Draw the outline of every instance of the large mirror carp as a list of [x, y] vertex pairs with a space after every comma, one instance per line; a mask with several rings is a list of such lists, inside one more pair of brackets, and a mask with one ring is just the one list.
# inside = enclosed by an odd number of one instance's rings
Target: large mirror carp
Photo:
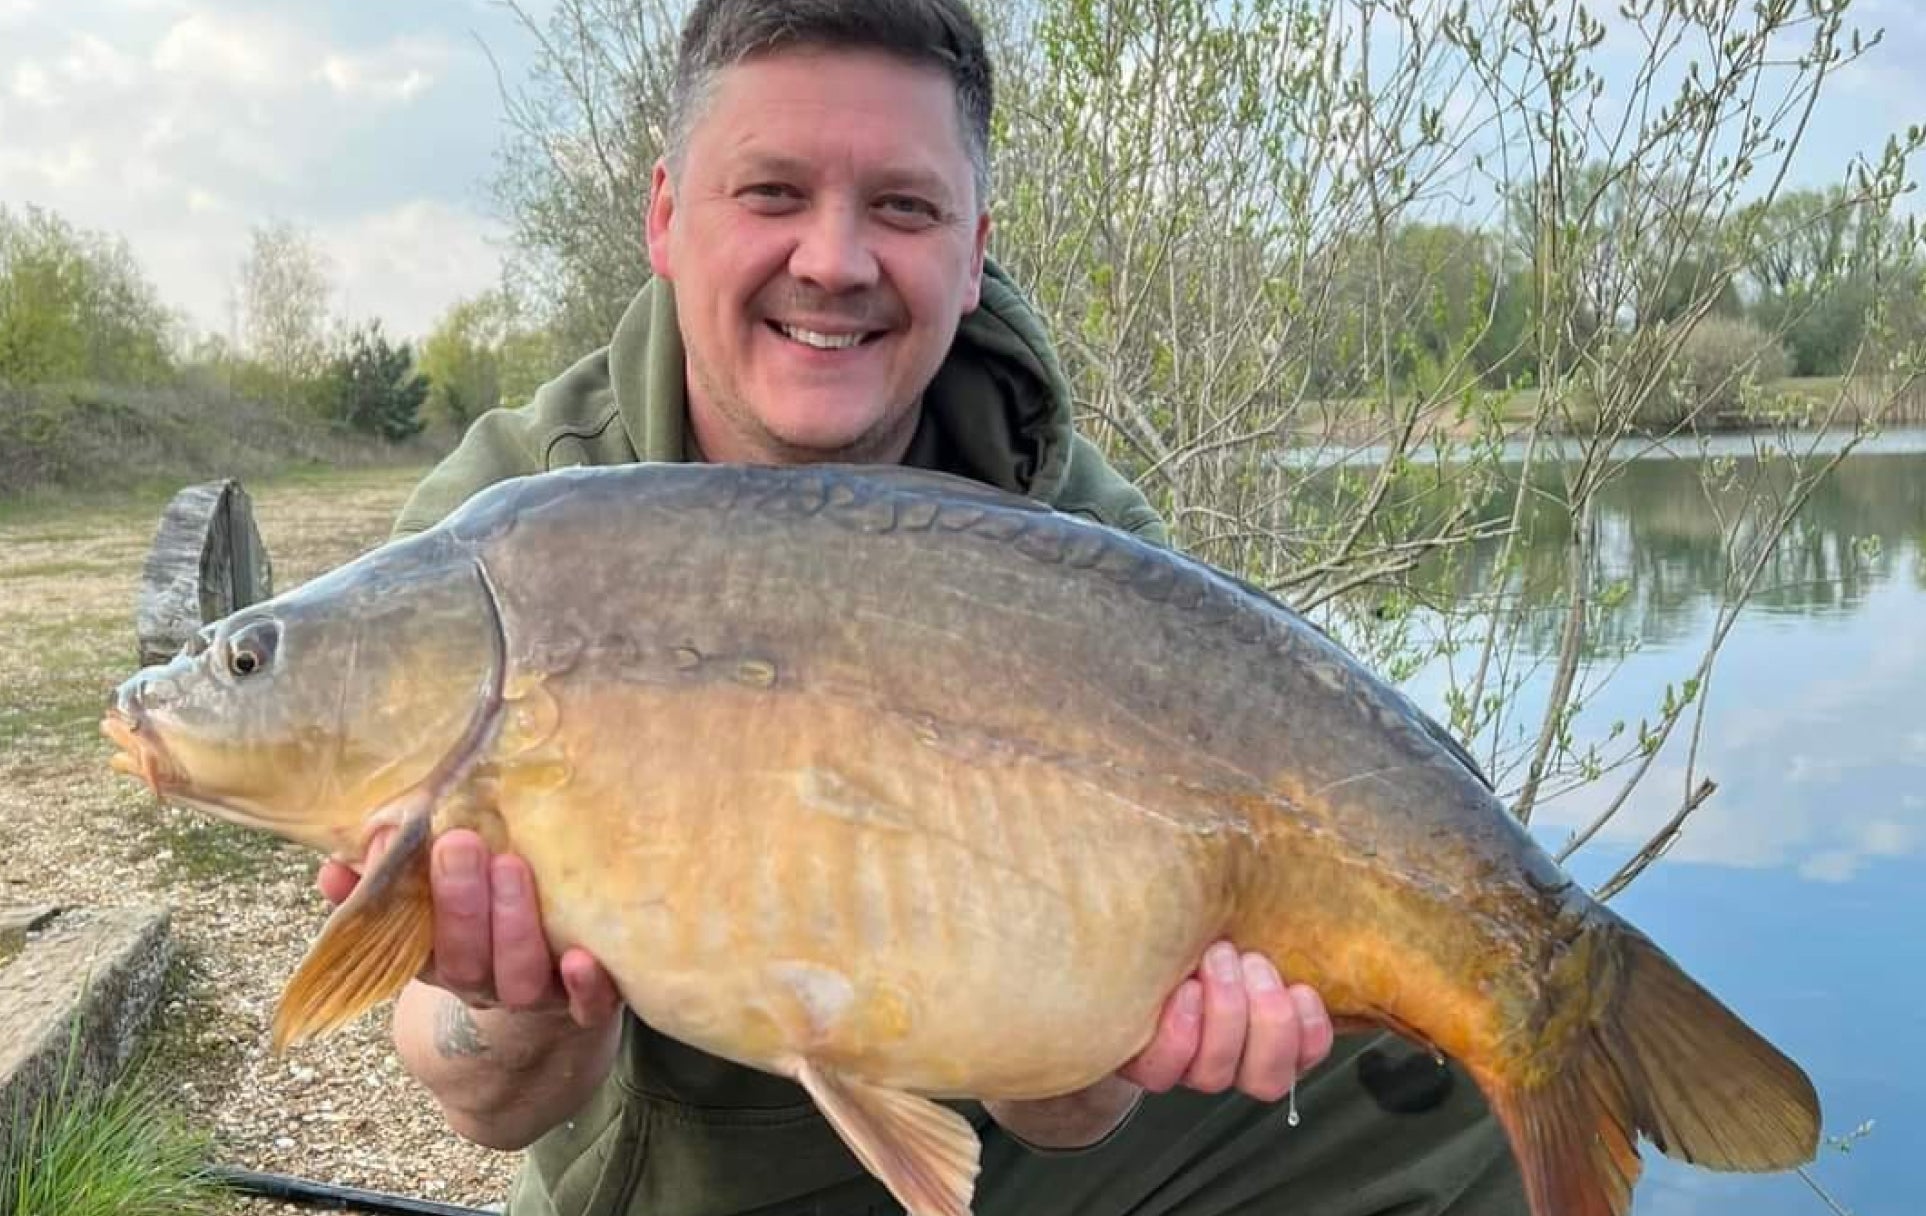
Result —
[[114, 763], [169, 799], [357, 863], [374, 827], [397, 827], [393, 845], [334, 915], [289, 984], [273, 1024], [276, 1047], [336, 1028], [398, 992], [431, 951], [426, 865], [432, 836], [461, 825], [528, 860], [555, 950], [580, 945], [600, 960], [640, 1018], [703, 1051], [799, 1081], [858, 1157], [915, 1216], [961, 1216], [969, 1210], [980, 1146], [968, 1121], [932, 1098], [1046, 1098], [1109, 1075], [1149, 1042], [1162, 1002], [1222, 936], [1318, 989], [1341, 1026], [1386, 1026], [1465, 1064], [1506, 1128], [1537, 1216], [1618, 1216], [1628, 1210], [1642, 1136], [1673, 1157], [1719, 1171], [1790, 1169], [1816, 1153], [1819, 1109], [1809, 1078], [1630, 924], [1579, 887], [1537, 846], [1455, 743], [1394, 690], [1273, 598], [1186, 557], [971, 482], [904, 469], [632, 465], [554, 472], [493, 485], [439, 524], [217, 623], [168, 664], [140, 671], [120, 688], [102, 727], [122, 748]]

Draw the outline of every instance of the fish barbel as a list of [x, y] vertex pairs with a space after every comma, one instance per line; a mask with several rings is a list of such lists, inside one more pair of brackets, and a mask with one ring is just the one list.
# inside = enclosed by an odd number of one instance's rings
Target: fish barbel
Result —
[[1191, 559], [969, 481], [905, 469], [635, 465], [554, 472], [490, 486], [441, 523], [209, 627], [175, 659], [127, 680], [102, 725], [123, 749], [113, 762], [169, 799], [355, 861], [376, 827], [398, 827], [392, 847], [337, 910], [288, 985], [273, 1026], [276, 1047], [335, 1029], [399, 991], [432, 950], [426, 858], [434, 834], [464, 826], [528, 860], [553, 948], [587, 948], [641, 1019], [702, 1051], [799, 1081], [858, 1158], [916, 1216], [968, 1213], [980, 1149], [969, 1122], [933, 1098], [1038, 1099], [1080, 1089], [1117, 1070], [1150, 1041], [1163, 1003], [1213, 939], [1228, 938], [1317, 989], [1340, 1024], [1385, 1026], [1462, 1062], [1505, 1127], [1536, 1216], [1623, 1216], [1640, 1169], [1640, 1136], [1673, 1157], [1717, 1170], [1791, 1169], [1817, 1151], [1819, 1107], [1809, 1079], [1630, 924], [1577, 886], [1531, 839], [1448, 735], [1313, 627], [1265, 594]]

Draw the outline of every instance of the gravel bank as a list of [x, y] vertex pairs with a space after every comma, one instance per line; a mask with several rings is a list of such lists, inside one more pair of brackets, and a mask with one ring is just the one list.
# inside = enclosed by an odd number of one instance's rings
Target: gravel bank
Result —
[[[451, 1134], [424, 1092], [402, 1073], [388, 1045], [386, 1007], [330, 1040], [271, 1056], [266, 1027], [281, 988], [325, 920], [326, 906], [313, 887], [313, 855], [157, 805], [137, 785], [107, 770], [109, 748], [97, 733], [98, 710], [109, 688], [133, 669], [135, 593], [158, 513], [143, 508], [89, 507], [0, 517], [0, 793], [0, 902], [112, 905], [152, 901], [172, 908], [174, 936], [185, 958], [156, 1039], [159, 1073], [188, 1119], [214, 1134], [221, 1163], [480, 1207], [500, 1201], [519, 1156], [482, 1149]], [[285, 590], [379, 542], [418, 470], [331, 475], [249, 487], [279, 589]], [[233, 1205], [238, 1213], [314, 1213], [317, 1209], [249, 1199]]]

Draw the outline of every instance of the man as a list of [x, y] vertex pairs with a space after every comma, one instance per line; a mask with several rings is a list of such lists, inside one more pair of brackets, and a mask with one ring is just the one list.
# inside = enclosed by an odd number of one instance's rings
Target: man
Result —
[[[1038, 322], [986, 254], [991, 76], [977, 28], [958, 0], [703, 0], [684, 29], [666, 156], [655, 172], [646, 227], [654, 278], [637, 297], [610, 344], [545, 387], [527, 409], [491, 412], [410, 498], [396, 531], [423, 529], [491, 480], [573, 464], [682, 459], [783, 464], [835, 460], [941, 467], [1164, 542], [1166, 533], [1144, 499], [1071, 429], [1068, 389]], [[396, 1004], [396, 1050], [466, 1137], [529, 1154], [509, 1204], [511, 1216], [726, 1216], [897, 1211], [793, 1082], [725, 1063], [657, 1034], [623, 1009], [606, 973], [581, 950], [550, 958], [525, 865], [460, 832], [438, 840], [431, 864], [437, 933], [432, 964]], [[1402, 1065], [1359, 1041], [1295, 1095], [1306, 1121], [1293, 1130], [1274, 1104], [1332, 1052], [1332, 1025], [1314, 991], [1285, 983], [1267, 961], [1218, 942], [1168, 1001], [1154, 1042], [1117, 1074], [1081, 1093], [1046, 1102], [961, 1104], [985, 1140], [978, 1213], [1298, 1211], [1328, 1213], [1522, 1211], [1503, 1146], [1466, 1084], [1437, 1101], [1369, 1100], [1355, 1077], [1368, 1061], [1395, 1081]], [[354, 876], [332, 865], [320, 877], [329, 898], [344, 898]], [[1420, 1058], [1420, 1081], [1451, 1077]]]

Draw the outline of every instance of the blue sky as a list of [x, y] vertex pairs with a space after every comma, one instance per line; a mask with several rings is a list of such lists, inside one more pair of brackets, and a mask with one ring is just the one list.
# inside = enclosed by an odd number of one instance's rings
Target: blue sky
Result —
[[[530, 42], [505, 7], [480, 0], [0, 0], [0, 204], [48, 206], [78, 225], [122, 234], [164, 295], [204, 330], [226, 331], [231, 292], [252, 224], [289, 220], [312, 231], [333, 262], [337, 313], [349, 320], [380, 315], [392, 333], [421, 334], [449, 304], [496, 281], [505, 231], [485, 188], [501, 140], [501, 104], [491, 51], [512, 85], [528, 70]], [[1813, 180], [1833, 180], [1853, 151], [1874, 152], [1889, 132], [1926, 119], [1926, 9], [1909, 0], [1857, 0], [1853, 20], [1867, 28], [1885, 26], [1887, 43], [1836, 79], [1810, 136], [1800, 171]]]

